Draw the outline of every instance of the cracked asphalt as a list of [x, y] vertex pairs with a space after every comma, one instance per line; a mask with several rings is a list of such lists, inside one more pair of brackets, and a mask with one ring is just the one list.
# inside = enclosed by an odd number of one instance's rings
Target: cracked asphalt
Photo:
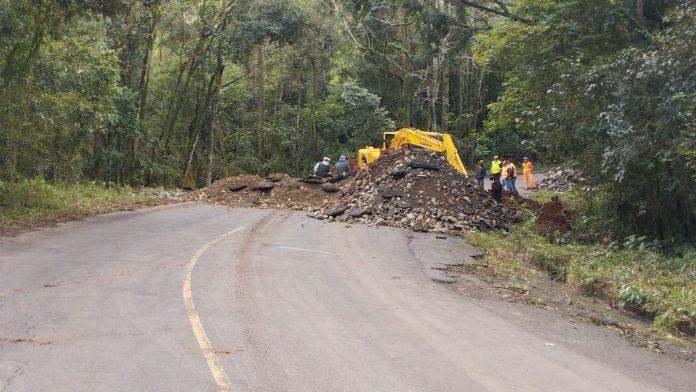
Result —
[[[458, 238], [441, 239], [390, 228], [322, 222], [291, 211], [236, 209], [190, 203], [105, 215], [0, 241], [0, 391], [220, 391], [220, 380], [228, 382], [228, 389], [250, 391], [507, 391], [511, 390], [620, 391], [694, 390], [696, 365], [631, 346], [613, 330], [572, 322], [559, 315], [523, 305], [467, 298], [438, 283], [438, 269], [444, 264], [469, 262], [476, 251]], [[185, 272], [196, 255], [191, 277], [191, 298], [195, 304], [196, 318], [181, 298]], [[211, 347], [204, 351], [192, 321], [197, 319]], [[221, 365], [217, 377], [210, 361]]]

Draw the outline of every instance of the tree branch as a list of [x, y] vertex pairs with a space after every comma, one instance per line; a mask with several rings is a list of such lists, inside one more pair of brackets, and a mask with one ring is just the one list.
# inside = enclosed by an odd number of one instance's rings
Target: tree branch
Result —
[[336, 1], [337, 0], [331, 0], [333, 10], [340, 19], [345, 30], [353, 42], [359, 47], [363, 49], [371, 52], [382, 58], [386, 61], [391, 65], [398, 69], [406, 75], [411, 77], [420, 78], [420, 75], [407, 70], [400, 65], [389, 58], [385, 55], [380, 52], [369, 46], [365, 45], [358, 40], [352, 32]]
[[530, 25], [533, 24], [531, 20], [512, 13], [510, 12], [505, 4], [501, 2], [496, 0], [495, 2], [501, 9], [492, 8], [472, 1], [460, 0], [461, 4], [467, 5], [480, 10], [502, 16], [512, 20]]

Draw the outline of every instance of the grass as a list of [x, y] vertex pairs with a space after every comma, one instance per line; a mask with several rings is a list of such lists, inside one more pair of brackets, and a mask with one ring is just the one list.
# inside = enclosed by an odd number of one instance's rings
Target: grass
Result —
[[655, 332], [673, 334], [692, 339], [696, 338], [696, 251], [686, 252], [682, 257], [667, 257], [651, 250], [640, 244], [631, 244], [629, 248], [617, 249], [598, 245], [573, 243], [557, 244], [536, 232], [533, 222], [527, 221], [517, 226], [507, 235], [496, 233], [470, 233], [467, 240], [484, 251], [484, 260], [496, 275], [529, 281], [532, 275], [530, 265], [545, 272], [551, 277], [586, 295], [602, 298], [615, 308], [625, 310], [652, 320]]
[[107, 187], [93, 183], [71, 185], [63, 184], [51, 184], [41, 179], [34, 179], [6, 183], [0, 182], [0, 233], [11, 233], [34, 227], [65, 220], [76, 219], [80, 217], [118, 210], [141, 204], [154, 204], [159, 200], [151, 196], [136, 193], [129, 187]]
[[533, 199], [542, 204], [546, 203], [551, 202], [554, 197], [558, 198], [561, 203], [572, 208], [577, 208], [585, 203], [585, 195], [581, 192], [573, 190], [569, 191], [561, 192], [544, 189], [540, 189], [535, 195], [534, 193]]

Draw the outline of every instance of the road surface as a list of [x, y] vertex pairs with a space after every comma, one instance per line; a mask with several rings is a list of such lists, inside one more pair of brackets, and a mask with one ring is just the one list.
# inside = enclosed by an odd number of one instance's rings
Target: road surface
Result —
[[467, 298], [432, 280], [428, 269], [437, 261], [465, 260], [476, 251], [458, 239], [413, 234], [397, 229], [323, 222], [288, 211], [233, 209], [197, 204], [183, 204], [106, 215], [0, 241], [0, 391], [428, 391], [533, 390], [596, 391], [693, 390], [695, 365], [631, 346], [614, 331], [572, 322], [557, 315], [526, 306]]

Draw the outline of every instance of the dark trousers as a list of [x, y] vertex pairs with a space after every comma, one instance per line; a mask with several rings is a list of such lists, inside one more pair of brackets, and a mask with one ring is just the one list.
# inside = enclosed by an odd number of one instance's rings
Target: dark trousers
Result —
[[477, 183], [480, 188], [483, 189], [484, 189], [484, 179], [477, 179]]

